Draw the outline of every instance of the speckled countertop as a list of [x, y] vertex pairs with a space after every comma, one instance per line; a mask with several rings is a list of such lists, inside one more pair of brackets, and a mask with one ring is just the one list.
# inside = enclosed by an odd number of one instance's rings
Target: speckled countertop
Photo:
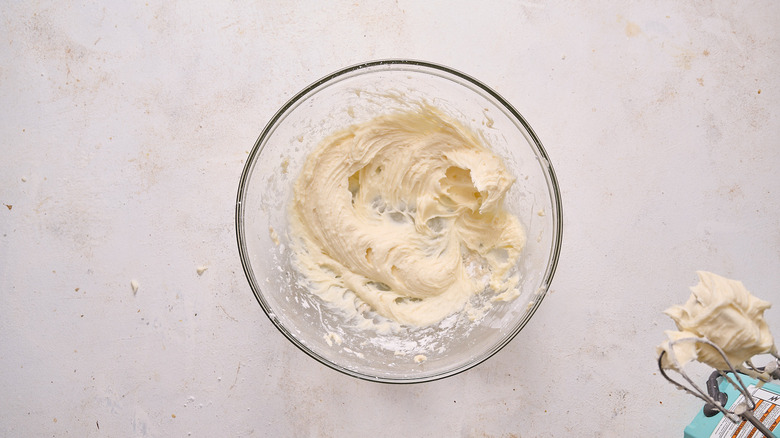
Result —
[[[101, 437], [247, 436], [664, 437], [678, 436], [702, 404], [666, 383], [656, 372], [654, 347], [674, 325], [661, 311], [686, 299], [699, 268], [742, 280], [753, 293], [776, 304], [766, 315], [775, 334], [780, 333], [780, 3], [773, 1], [527, 2], [264, 2], [254, 5], [231, 2], [28, 2], [4, 2], [0, 7], [0, 363], [0, 435]], [[277, 332], [258, 306], [242, 273], [235, 242], [233, 220], [235, 195], [242, 166], [259, 132], [278, 107], [305, 85], [345, 65], [387, 57], [415, 58], [445, 64], [477, 77], [506, 97], [531, 123], [547, 148], [563, 189], [565, 236], [561, 261], [551, 291], [533, 319], [508, 347], [479, 367], [442, 381], [410, 386], [381, 385], [346, 377], [308, 358]]]

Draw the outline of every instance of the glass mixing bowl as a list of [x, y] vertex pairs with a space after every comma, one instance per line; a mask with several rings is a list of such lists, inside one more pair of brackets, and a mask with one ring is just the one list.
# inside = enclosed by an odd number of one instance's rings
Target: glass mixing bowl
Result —
[[[450, 376], [476, 366], [497, 352], [519, 333], [533, 315], [548, 290], [556, 268], [562, 239], [562, 205], [556, 177], [545, 150], [528, 123], [504, 98], [474, 78], [445, 66], [411, 60], [382, 60], [348, 67], [322, 78], [297, 94], [278, 111], [264, 128], [249, 155], [241, 176], [236, 207], [236, 231], [242, 265], [254, 295], [272, 323], [294, 344], [311, 357], [336, 370], [366, 380], [393, 383], [423, 382]], [[456, 314], [431, 327], [405, 329], [397, 333], [382, 334], [347, 323], [343, 314], [335, 310], [306, 288], [306, 280], [294, 267], [288, 227], [288, 210], [295, 182], [308, 154], [327, 136], [351, 125], [369, 120], [381, 114], [407, 109], [404, 102], [427, 102], [482, 136], [488, 147], [501, 157], [516, 180], [505, 200], [505, 208], [517, 216], [526, 230], [527, 242], [515, 270], [520, 276], [518, 297], [511, 301], [497, 303], [478, 321]], [[473, 299], [484, 302], [489, 294], [478, 294]]]

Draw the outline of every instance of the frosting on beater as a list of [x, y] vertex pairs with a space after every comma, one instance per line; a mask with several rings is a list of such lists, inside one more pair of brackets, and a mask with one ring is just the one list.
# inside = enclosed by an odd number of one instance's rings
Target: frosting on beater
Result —
[[[658, 347], [658, 352], [667, 351], [662, 364], [664, 368], [676, 369], [688, 362], [696, 360], [721, 370], [729, 368], [720, 353], [710, 345], [699, 342], [684, 340], [694, 338], [705, 338], [721, 348], [729, 362], [736, 368], [754, 356], [775, 351], [774, 341], [763, 315], [764, 311], [770, 308], [771, 304], [752, 295], [740, 281], [732, 280], [709, 272], [698, 271], [699, 283], [691, 289], [692, 293], [685, 305], [676, 305], [664, 311], [676, 322], [678, 331], [666, 331], [669, 340]], [[669, 356], [670, 351], [675, 355], [676, 364]]]

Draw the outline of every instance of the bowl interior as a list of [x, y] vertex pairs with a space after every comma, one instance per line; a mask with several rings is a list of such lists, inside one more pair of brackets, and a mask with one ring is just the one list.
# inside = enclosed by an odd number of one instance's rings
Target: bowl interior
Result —
[[[531, 317], [547, 291], [554, 272], [561, 241], [561, 204], [554, 172], [538, 139], [522, 117], [499, 96], [472, 78], [447, 68], [426, 63], [405, 61], [381, 61], [348, 68], [325, 78], [305, 89], [284, 106], [267, 125], [251, 152], [242, 175], [237, 202], [236, 221], [239, 248], [245, 272], [258, 301], [273, 323], [295, 344], [312, 357], [335, 369], [360, 378], [389, 382], [420, 382], [452, 375], [480, 363], [499, 350], [518, 333]], [[516, 180], [507, 197], [505, 206], [520, 219], [527, 233], [527, 243], [517, 267], [520, 278], [520, 296], [515, 300], [496, 304], [476, 324], [463, 314], [455, 314], [436, 325], [420, 329], [405, 329], [398, 333], [382, 334], [355, 327], [306, 288], [306, 280], [293, 267], [287, 216], [294, 183], [309, 153], [326, 137], [334, 132], [384, 113], [413, 108], [413, 102], [427, 102], [482, 136], [486, 144], [501, 157]], [[474, 297], [475, 304], [491, 298], [485, 293]]]

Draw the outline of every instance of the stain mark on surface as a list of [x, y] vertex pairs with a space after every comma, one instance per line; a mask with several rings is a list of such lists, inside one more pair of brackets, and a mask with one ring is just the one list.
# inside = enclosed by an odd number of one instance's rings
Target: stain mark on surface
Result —
[[237, 381], [241, 366], [241, 365], [240, 361], [237, 366], [236, 373], [233, 384], [230, 386], [229, 390], [232, 390], [235, 386], [237, 382]]
[[625, 32], [626, 36], [630, 37], [634, 37], [639, 35], [643, 32], [642, 31], [639, 25], [635, 23], [631, 22], [627, 22], [625, 29]]
[[691, 70], [692, 62], [696, 55], [688, 51], [686, 51], [679, 54], [675, 55], [675, 59], [678, 67], [684, 70]]
[[238, 322], [238, 320], [230, 315], [231, 314], [228, 314], [224, 307], [221, 305], [217, 305], [216, 307], [222, 311], [227, 317], [235, 322]]

